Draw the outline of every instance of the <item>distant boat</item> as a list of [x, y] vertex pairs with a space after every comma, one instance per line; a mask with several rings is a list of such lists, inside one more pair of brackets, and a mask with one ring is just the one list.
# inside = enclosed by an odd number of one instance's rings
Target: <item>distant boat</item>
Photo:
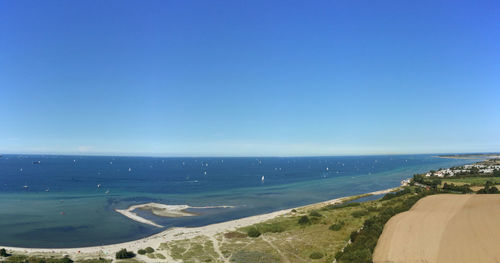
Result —
[[24, 185], [23, 187], [24, 189], [28, 189], [30, 187], [28, 185]]
[[33, 161], [33, 164], [40, 164], [42, 162], [40, 161]]
[[131, 172], [131, 168], [128, 168], [128, 171]]
[[264, 183], [265, 178], [263, 175], [261, 178], [262, 183], [263, 181]]
[[109, 194], [110, 191], [108, 189], [105, 193], [105, 194]]
[[101, 184], [97, 184], [97, 188], [100, 188], [101, 186]]
[[45, 192], [49, 192], [50, 190], [48, 187], [45, 191]]
[[23, 170], [23, 168], [20, 168], [19, 171], [22, 172]]

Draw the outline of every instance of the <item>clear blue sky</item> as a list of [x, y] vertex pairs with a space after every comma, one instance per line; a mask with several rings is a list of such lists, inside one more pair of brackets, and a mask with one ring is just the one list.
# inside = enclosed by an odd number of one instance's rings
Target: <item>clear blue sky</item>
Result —
[[334, 1], [101, 1], [6, 1], [0, 1], [0, 153], [38, 153], [156, 155], [330, 155], [500, 151], [500, 1]]

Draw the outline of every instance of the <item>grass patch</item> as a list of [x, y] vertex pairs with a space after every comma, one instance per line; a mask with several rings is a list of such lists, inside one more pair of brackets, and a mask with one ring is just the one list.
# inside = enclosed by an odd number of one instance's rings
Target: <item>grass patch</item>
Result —
[[353, 203], [348, 203], [334, 204], [330, 204], [325, 206], [320, 209], [324, 211], [339, 209], [350, 207], [357, 207], [361, 205], [360, 203], [356, 202], [351, 202]]
[[356, 218], [359, 218], [367, 215], [370, 213], [366, 210], [359, 210], [352, 212], [351, 215]]
[[67, 257], [40, 257], [34, 256], [16, 255], [12, 255], [2, 262], [15, 263], [71, 263], [74, 261]]
[[239, 232], [233, 231], [235, 232], [232, 232], [224, 233], [224, 237], [229, 239], [236, 238], [243, 238], [247, 237], [247, 234]]
[[91, 259], [79, 260], [75, 262], [77, 263], [110, 263], [113, 261], [109, 259], [100, 258], [98, 259]]
[[442, 182], [441, 187], [446, 183], [450, 184], [452, 183], [458, 186], [468, 184], [472, 186], [484, 186], [488, 180], [495, 184], [500, 184], [500, 177], [486, 176], [483, 177], [475, 177], [455, 178], [448, 178], [442, 179]]
[[242, 250], [237, 252], [232, 256], [230, 260], [231, 262], [244, 263], [264, 262], [275, 263], [279, 262], [278, 258], [270, 254], [264, 252], [256, 251], [250, 251]]
[[320, 259], [324, 257], [324, 254], [320, 252], [312, 252], [309, 257], [309, 258], [314, 259]]
[[[188, 263], [189, 262], [217, 262], [218, 256], [214, 249], [213, 242], [206, 237], [202, 236], [199, 236], [191, 239], [171, 241], [167, 243], [162, 243], [160, 246], [161, 249], [169, 250], [171, 256], [176, 260]], [[158, 258], [159, 253], [153, 254]]]

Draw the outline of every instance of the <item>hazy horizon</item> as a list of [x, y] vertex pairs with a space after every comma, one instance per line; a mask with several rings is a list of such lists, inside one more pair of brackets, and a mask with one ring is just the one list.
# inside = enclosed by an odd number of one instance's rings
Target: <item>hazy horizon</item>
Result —
[[139, 153], [135, 154], [119, 153], [45, 153], [41, 152], [37, 153], [2, 152], [1, 155], [24, 155], [31, 156], [29, 155], [40, 156], [79, 156], [84, 157], [88, 156], [90, 157], [94, 156], [99, 157], [140, 157], [163, 158], [298, 158], [321, 157], [347, 157], [351, 156], [355, 157], [360, 156], [386, 156], [417, 155], [434, 155], [438, 156], [445, 155], [488, 154], [500, 154], [500, 152], [434, 152], [412, 153], [384, 153], [362, 154], [348, 154], [326, 155], [204, 155], [160, 154], [155, 154]]

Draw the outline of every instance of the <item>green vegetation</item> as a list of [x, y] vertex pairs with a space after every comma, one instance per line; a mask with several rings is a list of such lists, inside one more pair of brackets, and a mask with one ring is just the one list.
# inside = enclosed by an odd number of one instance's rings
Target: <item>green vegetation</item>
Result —
[[251, 228], [250, 228], [247, 233], [248, 236], [251, 237], [259, 237], [261, 234], [261, 232], [255, 227]]
[[324, 257], [324, 254], [320, 252], [312, 252], [309, 257], [312, 259], [320, 259]]
[[3, 262], [14, 263], [72, 263], [73, 261], [68, 257], [57, 258], [51, 257], [50, 258], [40, 257], [20, 255], [13, 255], [9, 257]]
[[498, 188], [495, 187], [491, 181], [487, 181], [484, 188], [479, 190], [477, 193], [480, 194], [496, 194], [500, 193], [498, 189]]
[[307, 225], [311, 224], [311, 222], [308, 216], [303, 216], [298, 220], [298, 224], [301, 225]]
[[333, 231], [338, 231], [345, 225], [344, 221], [340, 221], [340, 222], [333, 224], [328, 228]]
[[96, 259], [92, 259], [78, 260], [77, 263], [111, 263], [112, 261], [111, 259], [107, 259], [100, 258]]
[[224, 237], [229, 239], [236, 238], [244, 238], [248, 236], [249, 235], [239, 232], [235, 232], [237, 231], [233, 232], [224, 233]]
[[145, 249], [146, 253], [153, 253], [155, 250], [151, 247], [146, 247]]
[[146, 250], [144, 249], [140, 249], [136, 252], [141, 255], [145, 255], [146, 254]]
[[121, 249], [120, 251], [116, 252], [116, 259], [126, 259], [135, 257], [135, 255], [132, 251], [128, 251], [125, 249]]
[[261, 223], [256, 225], [256, 227], [260, 233], [279, 233], [284, 231], [287, 229], [287, 225], [282, 222], [275, 222], [271, 223]]
[[1, 250], [0, 248], [0, 256], [4, 257], [8, 257], [9, 255], [3, 247]]
[[383, 201], [388, 200], [398, 197], [403, 196], [403, 195], [411, 193], [411, 189], [409, 188], [403, 188], [405, 189], [396, 192], [392, 192], [385, 195], [379, 200]]
[[[221, 262], [218, 260], [219, 256], [215, 251], [213, 242], [205, 236], [199, 236], [189, 239], [183, 240], [171, 241], [167, 243], [162, 243], [157, 250], [157, 252], [161, 250], [168, 250], [170, 256], [176, 260], [188, 263], [193, 262]], [[156, 257], [159, 258], [157, 254], [156, 252]]]
[[252, 251], [243, 250], [236, 252], [231, 258], [231, 262], [238, 262], [236, 263], [245, 262], [264, 262], [275, 263], [279, 262], [279, 259], [267, 253], [256, 251]]
[[443, 183], [447, 183], [449, 184], [453, 183], [456, 185], [461, 185], [468, 184], [472, 186], [484, 186], [488, 180], [494, 184], [500, 184], [500, 177], [484, 176], [484, 175], [480, 177], [462, 177], [454, 178], [456, 177], [451, 177], [444, 179], [443, 178]]
[[442, 189], [445, 191], [452, 192], [458, 192], [464, 194], [473, 192], [472, 189], [469, 188], [469, 185], [461, 185], [457, 186], [453, 184], [454, 183], [449, 184], [445, 182], [443, 185]]
[[[413, 182], [428, 186], [431, 188], [436, 189], [437, 187], [437, 186], [441, 185], [441, 179], [435, 177], [431, 177], [430, 179], [424, 177], [426, 176], [422, 175], [417, 175], [417, 174], [413, 176]], [[431, 173], [433, 172], [432, 170]]]
[[322, 211], [326, 211], [330, 210], [339, 209], [350, 207], [356, 207], [361, 205], [361, 204], [357, 202], [354, 202], [350, 203], [334, 204], [330, 204], [325, 206], [321, 208]]
[[318, 211], [314, 210], [310, 212], [309, 215], [309, 216], [314, 217], [322, 217], [322, 216]]
[[367, 215], [370, 213], [366, 210], [359, 210], [352, 212], [351, 215], [356, 218], [359, 218]]

